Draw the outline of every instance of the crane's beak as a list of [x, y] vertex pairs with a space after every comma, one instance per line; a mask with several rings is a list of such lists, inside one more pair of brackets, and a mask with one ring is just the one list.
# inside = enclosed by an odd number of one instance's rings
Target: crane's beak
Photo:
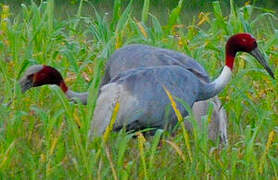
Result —
[[275, 79], [274, 74], [268, 64], [264, 57], [258, 48], [256, 48], [250, 52], [251, 55], [256, 58], [258, 62], [262, 65], [273, 79]]
[[19, 83], [21, 88], [22, 93], [24, 93], [28, 90], [33, 87], [33, 83], [31, 79], [30, 79], [25, 76], [24, 77], [20, 79]]

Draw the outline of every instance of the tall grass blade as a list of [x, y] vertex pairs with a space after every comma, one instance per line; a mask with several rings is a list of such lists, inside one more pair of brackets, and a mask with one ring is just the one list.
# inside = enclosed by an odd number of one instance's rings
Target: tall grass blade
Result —
[[1, 29], [4, 35], [5, 33], [6, 35], [8, 26], [8, 20], [10, 19], [8, 19], [10, 15], [10, 9], [8, 5], [4, 5], [3, 3], [2, 7], [1, 18]]
[[125, 169], [123, 168], [124, 166], [125, 153], [126, 153], [128, 147], [128, 143], [131, 137], [132, 136], [123, 136], [125, 137], [120, 136], [119, 148], [117, 158], [118, 177], [120, 177], [120, 179], [124, 178], [125, 175], [127, 175]]
[[138, 138], [138, 145], [140, 153], [141, 160], [143, 167], [144, 175], [144, 179], [148, 180], [148, 176], [146, 164], [144, 149], [144, 144], [146, 140], [145, 139], [142, 133], [141, 132], [137, 132], [139, 133], [136, 133]]
[[138, 28], [142, 34], [143, 34], [144, 38], [148, 38], [148, 34], [147, 34], [146, 30], [141, 22], [136, 22], [136, 23], [138, 27]]
[[54, 0], [48, 0], [47, 5], [47, 11], [48, 29], [51, 33], [53, 29], [54, 24], [53, 26], [54, 22], [53, 23], [54, 19]]
[[118, 180], [117, 174], [115, 169], [114, 166], [113, 161], [111, 157], [111, 155], [107, 146], [105, 146], [105, 149], [107, 157], [109, 161], [109, 162], [112, 172], [114, 180]]
[[131, 0], [126, 8], [119, 19], [116, 26], [115, 33], [115, 40], [116, 40], [115, 44], [115, 48], [117, 49], [121, 47], [122, 43], [122, 33], [124, 32], [124, 28], [128, 23], [129, 18], [132, 10], [132, 4], [133, 0]]
[[231, 29], [230, 33], [236, 33], [241, 32], [241, 21], [238, 20], [238, 17], [237, 12], [234, 5], [234, 1], [232, 0], [230, 0], [230, 18], [229, 16], [230, 24], [233, 25], [229, 27], [231, 27]]
[[150, 14], [153, 26], [153, 33], [154, 35], [152, 36], [156, 37], [154, 39], [156, 43], [157, 41], [160, 42], [163, 36], [163, 32], [162, 27], [159, 21], [155, 16], [151, 15]]
[[97, 59], [97, 63], [94, 70], [93, 79], [88, 91], [88, 99], [87, 106], [89, 110], [88, 114], [88, 118], [87, 122], [91, 122], [92, 117], [93, 119], [93, 114], [95, 107], [98, 95], [99, 85], [100, 87], [101, 75], [101, 71], [103, 64], [103, 58], [99, 58], [101, 59]]
[[116, 33], [120, 33], [118, 32], [123, 31], [124, 26], [128, 23], [128, 20], [130, 16], [132, 10], [132, 6], [133, 0], [131, 0], [126, 8], [119, 19], [117, 23], [116, 30], [115, 29]]
[[120, 104], [117, 102], [116, 102], [112, 115], [109, 126], [107, 127], [103, 136], [103, 142], [106, 143], [108, 139], [108, 137], [113, 128], [115, 122], [117, 118], [118, 110], [119, 112]]
[[77, 16], [77, 20], [74, 25], [74, 29], [75, 31], [77, 27], [81, 18], [81, 14], [84, 0], [80, 0], [80, 1], [77, 13], [76, 18]]
[[178, 120], [182, 128], [184, 138], [187, 149], [187, 150], [189, 157], [190, 161], [193, 162], [193, 160], [191, 150], [189, 139], [189, 136], [187, 131], [184, 126], [183, 119], [183, 118], [180, 112], [177, 108], [177, 106], [171, 94], [166, 88], [167, 87], [163, 87], [171, 103], [172, 107], [174, 110]]
[[223, 14], [222, 13], [221, 6], [220, 8], [220, 3], [219, 1], [215, 1], [212, 3], [213, 5], [214, 14], [216, 18], [216, 25], [225, 31], [226, 34], [229, 34], [224, 18]]
[[269, 134], [267, 143], [265, 147], [265, 151], [264, 151], [262, 156], [260, 160], [259, 171], [260, 174], [264, 173], [263, 172], [263, 168], [266, 160], [266, 156], [271, 146], [271, 145], [273, 142], [275, 135], [275, 131], [271, 131]]
[[166, 142], [174, 148], [177, 153], [181, 158], [184, 162], [186, 160], [184, 155], [182, 151], [178, 146], [178, 145], [173, 142], [169, 141], [170, 140], [165, 140], [165, 142]]
[[11, 157], [10, 152], [11, 154], [11, 150], [12, 152], [15, 145], [16, 141], [14, 140], [9, 146], [5, 152], [5, 153], [1, 155], [0, 169], [2, 169], [6, 164]]
[[151, 149], [151, 153], [150, 155], [148, 169], [151, 170], [153, 169], [153, 163], [155, 156], [155, 152], [156, 154], [157, 147], [161, 138], [161, 136], [163, 132], [164, 131], [158, 130], [157, 130], [154, 136], [152, 145]]
[[168, 31], [171, 30], [172, 27], [176, 24], [177, 24], [178, 19], [181, 11], [184, 0], [179, 0], [177, 7], [174, 8], [171, 12], [169, 16], [168, 23]]
[[144, 0], [144, 2], [141, 18], [141, 22], [144, 24], [146, 24], [148, 19], [149, 9], [150, 4], [150, 0]]
[[121, 12], [121, 0], [115, 0], [114, 3], [113, 13], [112, 26], [114, 30], [116, 26], [115, 26], [119, 20]]

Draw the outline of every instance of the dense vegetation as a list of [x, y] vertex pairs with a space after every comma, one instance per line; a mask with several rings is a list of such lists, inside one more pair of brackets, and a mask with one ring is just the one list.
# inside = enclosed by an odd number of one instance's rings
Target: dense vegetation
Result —
[[[277, 154], [278, 144], [278, 85], [277, 80], [272, 80], [250, 55], [242, 54], [237, 58], [232, 81], [220, 96], [228, 113], [229, 121], [229, 146], [219, 148], [217, 143], [210, 142], [207, 138], [205, 129], [201, 130], [195, 128], [188, 144], [181, 127], [174, 137], [158, 131], [154, 137], [144, 137], [137, 132], [138, 139], [124, 132], [106, 134], [105, 138], [92, 140], [87, 137], [89, 129], [99, 84], [106, 60], [116, 49], [131, 43], [142, 43], [181, 51], [193, 57], [204, 66], [213, 78], [218, 75], [224, 63], [224, 48], [227, 37], [238, 32], [251, 32], [258, 40], [260, 46], [272, 67], [278, 67], [278, 41], [277, 16], [273, 11], [247, 4], [237, 7], [231, 0], [228, 16], [223, 15], [220, 2], [211, 3], [211, 12], [198, 12], [187, 25], [182, 23], [180, 16], [183, 0], [179, 1], [169, 14], [167, 22], [161, 22], [160, 17], [155, 17], [150, 10], [149, 0], [145, 0], [139, 18], [134, 18], [132, 2], [124, 6], [120, 0], [115, 0], [112, 14], [110, 18], [105, 15], [100, 15], [97, 8], [92, 17], [81, 12], [86, 3], [81, 0], [76, 13], [71, 17], [60, 20], [55, 19], [55, 4], [53, 0], [37, 4], [22, 5], [17, 11], [11, 11], [8, 5], [2, 5], [1, 17], [0, 50], [0, 178], [21, 179], [71, 179], [75, 178], [112, 179], [235, 179], [278, 179], [278, 158]], [[90, 103], [86, 106], [69, 102], [57, 87], [44, 87], [33, 89], [25, 94], [21, 94], [17, 81], [26, 67], [32, 64], [49, 64], [60, 70], [71, 88], [77, 91], [90, 90]], [[203, 119], [205, 124], [209, 123], [209, 115]], [[277, 68], [273, 68], [277, 79]], [[185, 117], [193, 121], [194, 117]], [[64, 13], [61, 9], [57, 13]]]

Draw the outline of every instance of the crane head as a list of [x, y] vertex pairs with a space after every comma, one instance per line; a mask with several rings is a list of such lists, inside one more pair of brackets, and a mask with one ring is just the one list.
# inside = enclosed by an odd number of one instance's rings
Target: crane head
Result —
[[274, 79], [274, 75], [272, 71], [264, 57], [258, 47], [256, 39], [250, 34], [248, 33], [239, 33], [230, 37], [226, 45], [226, 65], [228, 66], [232, 69], [233, 68], [234, 58], [235, 57], [237, 52], [246, 52], [252, 55], [266, 70], [273, 79]]
[[57, 85], [61, 87], [62, 89], [66, 91], [68, 89], [67, 88], [61, 75], [58, 70], [50, 66], [42, 65], [34, 65], [30, 67], [29, 67], [22, 78], [21, 78], [19, 82], [20, 82], [21, 89], [23, 93], [33, 87], [36, 87], [48, 84], [49, 85]]
[[226, 45], [226, 49], [232, 52], [233, 53], [240, 52], [238, 51], [250, 53], [253, 49], [257, 48], [257, 44], [256, 40], [251, 34], [245, 33], [239, 33], [230, 37]]

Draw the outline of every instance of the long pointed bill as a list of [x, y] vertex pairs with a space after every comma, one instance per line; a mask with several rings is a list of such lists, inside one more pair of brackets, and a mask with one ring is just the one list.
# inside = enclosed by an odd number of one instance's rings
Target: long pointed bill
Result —
[[23, 77], [20, 81], [19, 83], [21, 88], [22, 93], [24, 93], [32, 87], [32, 81], [28, 79], [25, 77]]
[[267, 63], [267, 62], [262, 54], [258, 48], [256, 48], [249, 53], [256, 58], [258, 62], [262, 65], [273, 79], [275, 79], [274, 76], [274, 74], [271, 69]]

